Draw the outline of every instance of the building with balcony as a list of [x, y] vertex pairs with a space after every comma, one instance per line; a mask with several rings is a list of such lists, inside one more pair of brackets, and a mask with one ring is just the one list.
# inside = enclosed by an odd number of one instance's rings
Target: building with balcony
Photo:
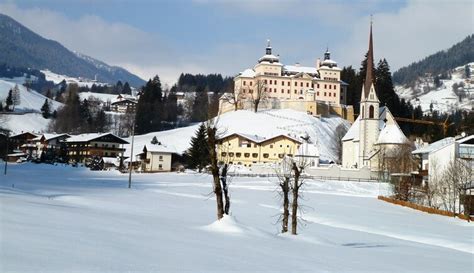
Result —
[[124, 144], [128, 144], [128, 142], [121, 138], [111, 133], [90, 133], [88, 134], [74, 135], [64, 141], [67, 146], [67, 152], [69, 159], [78, 162], [83, 162], [87, 159], [95, 156], [104, 157], [118, 157], [123, 156], [123, 152], [125, 151]]

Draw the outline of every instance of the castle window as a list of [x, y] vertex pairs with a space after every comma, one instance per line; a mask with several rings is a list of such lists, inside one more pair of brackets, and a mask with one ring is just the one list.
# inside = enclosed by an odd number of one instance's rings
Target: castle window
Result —
[[267, 80], [265, 78], [264, 83], [265, 84], [267, 84]]
[[250, 86], [254, 85], [253, 84], [252, 80], [250, 83]]
[[336, 97], [336, 93], [333, 93], [333, 96]]
[[301, 81], [300, 86], [303, 87], [303, 82], [302, 83]]
[[246, 81], [243, 81], [243, 85], [245, 86], [246, 85]]
[[334, 89], [337, 89], [336, 85], [334, 85]]
[[294, 93], [297, 94], [297, 90], [295, 90]]
[[306, 87], [309, 87], [309, 83], [306, 83]]
[[320, 88], [319, 82], [317, 85], [317, 88]]
[[369, 108], [369, 118], [374, 118], [374, 108], [372, 104]]
[[327, 96], [327, 94], [328, 93], [324, 92], [324, 96]]
[[284, 92], [284, 90], [282, 88], [281, 91], [282, 95]]
[[241, 153], [239, 151], [237, 154], [236, 152], [236, 157], [241, 157]]
[[244, 153], [244, 157], [248, 158], [249, 156], [250, 158], [250, 153]]
[[320, 94], [318, 90], [317, 95], [318, 97]]
[[285, 85], [283, 80], [282, 82], [282, 86], [284, 86]]
[[288, 86], [290, 86], [290, 82], [288, 80]]
[[324, 88], [327, 89], [327, 85], [325, 83]]
[[297, 86], [297, 82], [295, 82], [295, 86]]
[[264, 158], [268, 158], [269, 156], [269, 154], [268, 153], [264, 153], [263, 156]]
[[272, 84], [272, 82], [274, 81], [270, 80], [270, 84]]
[[290, 90], [287, 90], [287, 93], [290, 94]]
[[258, 153], [252, 153], [252, 157], [254, 158], [258, 158]]

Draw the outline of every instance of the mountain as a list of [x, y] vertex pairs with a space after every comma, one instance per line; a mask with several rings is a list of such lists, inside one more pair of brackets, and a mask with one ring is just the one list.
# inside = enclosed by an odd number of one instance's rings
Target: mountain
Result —
[[395, 85], [395, 89], [399, 97], [411, 102], [415, 107], [419, 105], [426, 114], [433, 111], [450, 112], [457, 110], [465, 110], [469, 111], [474, 110], [474, 35], [469, 35], [465, 39], [446, 50], [438, 52], [408, 66], [401, 68], [393, 74], [393, 80]]
[[401, 68], [397, 71], [393, 73], [393, 80], [395, 84], [402, 85], [413, 85], [419, 77], [425, 76], [427, 74], [434, 75], [440, 75], [459, 66], [465, 65], [471, 62], [474, 62], [474, 34], [468, 36], [462, 41], [454, 45], [450, 48], [446, 50], [440, 51], [427, 57], [422, 60]]
[[138, 87], [144, 84], [144, 80], [122, 68], [116, 66], [112, 66], [88, 56], [78, 53], [72, 52], [56, 41], [46, 39], [35, 33], [10, 17], [0, 13], [0, 62], [13, 67], [28, 67], [40, 70], [46, 69], [58, 74], [79, 78], [95, 79], [96, 75], [99, 82], [116, 83], [119, 79], [123, 82], [129, 82], [130, 86]]

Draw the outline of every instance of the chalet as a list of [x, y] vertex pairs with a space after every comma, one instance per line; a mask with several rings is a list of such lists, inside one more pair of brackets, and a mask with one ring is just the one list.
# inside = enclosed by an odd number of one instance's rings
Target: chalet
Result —
[[106, 157], [112, 157], [123, 156], [123, 152], [125, 151], [124, 144], [128, 144], [128, 142], [121, 138], [111, 133], [90, 133], [88, 134], [84, 134], [72, 136], [66, 139], [65, 142], [67, 146], [68, 153], [69, 159], [78, 162], [84, 162], [86, 158], [89, 158], [93, 156]]
[[141, 168], [143, 172], [167, 172], [171, 171], [172, 157], [173, 151], [164, 145], [152, 144], [148, 145], [145, 145], [141, 154], [138, 155], [141, 161]]
[[26, 152], [25, 146], [22, 150], [22, 146], [27, 144], [31, 143], [31, 140], [37, 138], [39, 135], [29, 132], [25, 132], [23, 133], [17, 134], [9, 137], [9, 145], [12, 147], [9, 149], [16, 150], [20, 150], [24, 152]]
[[232, 133], [219, 138], [217, 148], [219, 161], [234, 164], [249, 166], [256, 163], [274, 163], [282, 160], [285, 155], [292, 156], [297, 152], [302, 142], [292, 136], [281, 134], [266, 138], [261, 136], [238, 133]]
[[137, 103], [137, 101], [133, 99], [128, 98], [124, 98], [113, 102], [111, 104], [111, 110], [118, 113], [135, 112]]

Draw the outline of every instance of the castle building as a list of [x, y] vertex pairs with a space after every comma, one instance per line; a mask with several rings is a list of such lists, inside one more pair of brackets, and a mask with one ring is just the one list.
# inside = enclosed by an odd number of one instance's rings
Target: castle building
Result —
[[[347, 88], [347, 83], [341, 81], [341, 68], [337, 67], [337, 62], [331, 59], [331, 54], [327, 49], [324, 54], [324, 58], [322, 61], [318, 59], [314, 67], [301, 66], [300, 64], [290, 65], [285, 65], [280, 62], [280, 57], [274, 54], [269, 40], [264, 54], [258, 61], [256, 65], [252, 68], [247, 69], [237, 75], [234, 79], [234, 91], [235, 97], [242, 99], [240, 109], [250, 108], [248, 103], [256, 93], [264, 92], [265, 101], [261, 105], [262, 108], [272, 108], [276, 109], [287, 108], [306, 112], [314, 115], [318, 114], [318, 103], [320, 108], [328, 109], [329, 105], [338, 108], [345, 108], [347, 96], [346, 92]], [[352, 105], [349, 113], [344, 115], [353, 116]]]
[[378, 166], [378, 158], [381, 152], [385, 153], [396, 148], [407, 144], [408, 140], [401, 130], [387, 106], [380, 107], [380, 102], [377, 96], [374, 85], [373, 64], [373, 50], [372, 25], [370, 26], [369, 45], [366, 77], [362, 89], [360, 105], [360, 114], [346, 134], [342, 139], [343, 152], [342, 155], [342, 166], [348, 168], [359, 168], [363, 166], [367, 166], [373, 170], [377, 170]]

